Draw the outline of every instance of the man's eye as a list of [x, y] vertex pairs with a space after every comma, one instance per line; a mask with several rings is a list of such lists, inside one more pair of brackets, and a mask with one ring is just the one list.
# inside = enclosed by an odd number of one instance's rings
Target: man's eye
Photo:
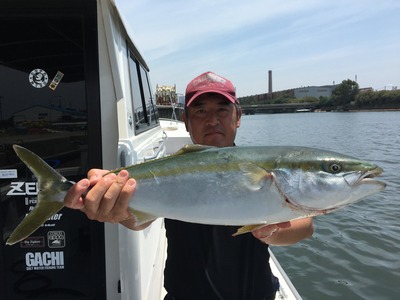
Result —
[[229, 108], [224, 107], [219, 109], [219, 113], [221, 113], [225, 114], [230, 112]]

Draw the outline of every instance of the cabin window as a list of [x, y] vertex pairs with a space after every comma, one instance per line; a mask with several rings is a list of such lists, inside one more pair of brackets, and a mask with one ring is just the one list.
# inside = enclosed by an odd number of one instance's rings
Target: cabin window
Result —
[[142, 132], [154, 127], [158, 124], [158, 116], [156, 108], [153, 102], [153, 100], [150, 83], [148, 77], [148, 72], [141, 66], [139, 62], [135, 57], [132, 52], [129, 52], [129, 66], [131, 89], [132, 100], [134, 112], [134, 120], [135, 132], [138, 133]]
[[85, 29], [82, 18], [78, 15], [65, 15], [59, 12], [51, 14], [35, 14], [29, 15], [21, 13], [16, 9], [11, 13], [1, 16], [0, 71], [1, 84], [0, 97], [0, 137], [1, 141], [0, 154], [0, 169], [15, 167], [24, 168], [19, 162], [12, 148], [12, 144], [19, 144], [24, 146], [39, 155], [47, 161], [53, 163], [65, 176], [80, 176], [85, 175], [87, 168], [87, 147], [88, 143], [87, 126], [87, 90], [85, 74]]
[[145, 103], [146, 112], [148, 120], [151, 125], [154, 125], [158, 123], [158, 112], [154, 103], [151, 90], [151, 86], [147, 71], [141, 66], [140, 65], [141, 83], [142, 81], [144, 99]]

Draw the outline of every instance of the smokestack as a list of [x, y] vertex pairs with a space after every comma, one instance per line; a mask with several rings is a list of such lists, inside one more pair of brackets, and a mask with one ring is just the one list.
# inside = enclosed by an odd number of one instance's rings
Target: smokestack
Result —
[[271, 96], [273, 91], [272, 86], [272, 70], [269, 70], [268, 73], [268, 92]]

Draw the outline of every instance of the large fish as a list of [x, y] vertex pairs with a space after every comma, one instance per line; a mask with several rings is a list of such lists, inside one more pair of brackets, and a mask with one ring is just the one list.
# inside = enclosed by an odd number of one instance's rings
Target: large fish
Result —
[[[187, 145], [174, 155], [151, 161], [126, 167], [131, 177], [137, 180], [137, 189], [129, 205], [138, 225], [162, 217], [196, 223], [222, 225], [236, 225], [243, 226], [237, 234], [247, 232], [263, 224], [272, 224], [312, 216], [326, 214], [385, 188], [385, 183], [373, 179], [384, 171], [380, 167], [368, 162], [333, 152], [303, 147], [280, 146], [264, 147], [235, 147], [219, 148], [196, 145]], [[14, 144], [14, 149], [19, 157], [37, 177], [39, 186], [38, 203], [17, 227], [8, 239], [7, 244], [13, 244], [27, 237], [64, 206], [63, 200], [66, 193], [72, 184], [32, 152]], [[111, 171], [117, 173], [120, 169]]]

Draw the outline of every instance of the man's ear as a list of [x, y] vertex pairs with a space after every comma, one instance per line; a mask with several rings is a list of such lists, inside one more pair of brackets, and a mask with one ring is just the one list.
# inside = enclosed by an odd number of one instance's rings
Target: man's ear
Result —
[[239, 128], [241, 124], [242, 109], [239, 107], [237, 107], [237, 128]]
[[187, 113], [188, 112], [184, 111], [182, 113], [181, 119], [182, 117], [182, 119], [185, 124], [186, 131], [189, 132], [188, 123], [187, 117]]

